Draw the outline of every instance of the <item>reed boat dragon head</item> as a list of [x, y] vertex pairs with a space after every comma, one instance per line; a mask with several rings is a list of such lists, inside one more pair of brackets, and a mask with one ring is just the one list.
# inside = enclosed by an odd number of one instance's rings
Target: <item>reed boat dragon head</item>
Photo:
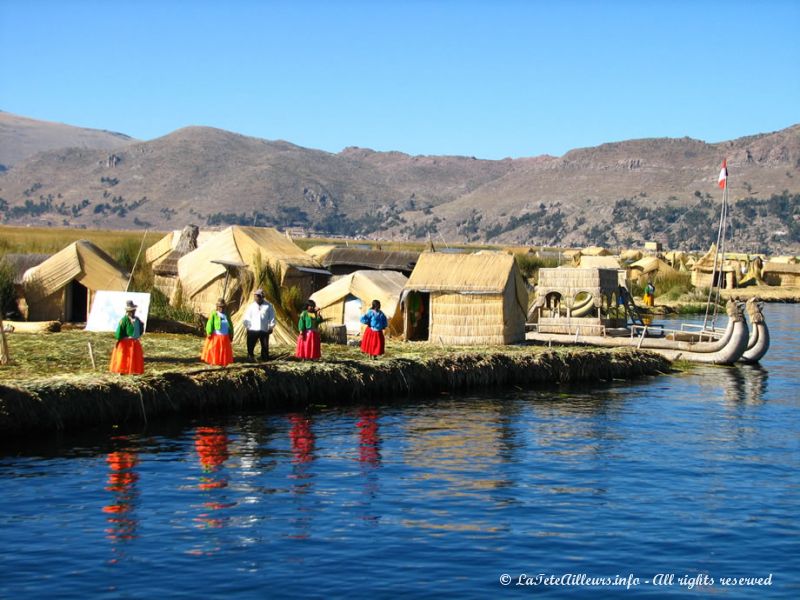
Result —
[[726, 307], [726, 311], [729, 318], [732, 322], [740, 322], [744, 321], [744, 317], [742, 309], [742, 306], [738, 303], [731, 299], [727, 301]]
[[759, 298], [753, 297], [746, 301], [746, 309], [751, 323], [755, 324], [760, 323], [764, 323], [765, 319], [762, 311], [763, 309], [763, 303], [761, 303]]

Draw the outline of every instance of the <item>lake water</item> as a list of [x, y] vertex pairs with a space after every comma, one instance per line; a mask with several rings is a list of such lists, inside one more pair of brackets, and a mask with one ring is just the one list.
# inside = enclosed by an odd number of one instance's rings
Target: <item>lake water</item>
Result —
[[444, 597], [485, 598], [513, 594], [583, 597], [699, 595], [715, 598], [800, 598], [800, 378], [797, 365], [800, 305], [767, 305], [766, 312], [774, 343], [762, 367], [697, 367], [691, 372], [586, 388], [518, 390], [407, 400], [371, 406], [341, 408], [319, 407], [304, 414], [251, 414], [151, 425], [146, 431], [93, 434], [28, 445], [0, 455], [0, 598], [162, 597]]

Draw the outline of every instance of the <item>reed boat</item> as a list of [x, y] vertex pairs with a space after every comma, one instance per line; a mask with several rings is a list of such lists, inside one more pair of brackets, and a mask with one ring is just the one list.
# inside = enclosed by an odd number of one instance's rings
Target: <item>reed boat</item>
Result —
[[[597, 268], [588, 269], [556, 268], [540, 270], [536, 298], [530, 313], [526, 339], [538, 343], [565, 345], [590, 345], [604, 347], [631, 347], [656, 352], [671, 360], [681, 359], [694, 362], [729, 365], [739, 361], [756, 362], [762, 358], [769, 346], [769, 335], [763, 315], [757, 302], [748, 303], [748, 309], [754, 331], [751, 335], [740, 304], [730, 300], [726, 307], [729, 322], [723, 330], [685, 324], [673, 329], [645, 322], [626, 287], [620, 284], [621, 274], [618, 270]], [[585, 311], [586, 297], [591, 297], [592, 315]], [[572, 309], [579, 306], [579, 316], [575, 316]]]

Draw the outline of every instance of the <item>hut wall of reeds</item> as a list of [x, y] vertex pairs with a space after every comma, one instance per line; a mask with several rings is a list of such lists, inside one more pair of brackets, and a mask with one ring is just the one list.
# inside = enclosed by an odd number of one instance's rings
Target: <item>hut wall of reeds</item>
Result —
[[763, 280], [769, 285], [785, 287], [800, 286], [800, 264], [792, 263], [778, 263], [770, 261], [765, 264], [762, 271]]
[[720, 283], [722, 288], [732, 289], [737, 286], [740, 274], [739, 269], [730, 261], [725, 259], [721, 256], [717, 256], [715, 270], [714, 265], [716, 249], [716, 245], [712, 244], [708, 252], [696, 261], [692, 267], [691, 274], [691, 282], [693, 286], [700, 288], [707, 288], [714, 287]]
[[654, 256], [646, 256], [639, 260], [634, 262], [628, 266], [628, 276], [631, 281], [645, 282], [650, 279], [654, 279], [657, 276], [663, 276], [678, 273], [675, 269], [666, 262]]
[[[425, 252], [421, 255], [405, 287], [405, 295], [416, 294], [428, 299], [428, 307], [421, 306], [423, 311], [427, 310], [427, 340], [451, 345], [483, 345], [516, 343], [524, 339], [525, 324], [528, 301], [528, 292], [513, 255], [505, 253], [451, 254]], [[405, 324], [414, 318], [408, 302], [404, 302]], [[406, 327], [406, 339], [410, 335]]]
[[86, 321], [95, 292], [99, 290], [120, 291], [126, 290], [128, 282], [128, 275], [108, 254], [92, 243], [86, 240], [79, 240], [69, 245], [40, 264], [26, 271], [23, 276], [23, 287], [28, 309], [28, 319], [35, 320]]

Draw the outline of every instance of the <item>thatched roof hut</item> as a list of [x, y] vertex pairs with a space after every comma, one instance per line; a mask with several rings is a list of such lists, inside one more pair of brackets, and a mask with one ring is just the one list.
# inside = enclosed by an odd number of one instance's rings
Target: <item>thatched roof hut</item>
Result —
[[588, 247], [581, 250], [580, 252], [582, 256], [593, 256], [597, 257], [602, 256], [609, 256], [611, 253], [606, 249], [602, 247], [596, 246]]
[[781, 263], [770, 261], [765, 264], [762, 271], [762, 278], [768, 285], [772, 285], [784, 287], [800, 286], [800, 264], [794, 263]]
[[78, 240], [36, 266], [27, 270], [23, 276], [23, 285], [29, 320], [58, 320], [68, 322], [86, 322], [94, 293], [99, 290], [126, 291], [129, 275], [107, 254], [93, 243], [86, 240]]
[[319, 261], [323, 256], [329, 252], [338, 247], [333, 244], [319, 244], [306, 249], [306, 253], [307, 253]]
[[708, 252], [697, 260], [691, 268], [691, 282], [694, 287], [715, 287], [721, 279], [723, 288], [732, 288], [736, 287], [740, 275], [740, 271], [732, 261], [724, 260], [722, 256], [717, 256], [716, 261], [716, 271], [714, 265], [716, 251], [716, 245], [712, 243]]
[[405, 287], [404, 298], [404, 324], [405, 338], [409, 340], [426, 340], [454, 345], [507, 344], [523, 341], [528, 301], [528, 292], [513, 255], [503, 253], [459, 254], [433, 253], [422, 253]]
[[199, 312], [206, 314], [213, 309], [217, 299], [222, 296], [227, 272], [231, 279], [227, 296], [235, 303], [241, 303], [241, 298], [232, 297], [231, 290], [235, 293], [242, 283], [239, 272], [221, 263], [246, 265], [245, 271], [253, 273], [258, 259], [263, 264], [279, 265], [282, 273], [281, 284], [285, 287], [297, 286], [302, 296], [307, 297], [316, 289], [323, 287], [327, 282], [330, 273], [321, 268], [320, 264], [284, 235], [271, 228], [232, 226], [220, 232], [195, 250], [178, 259], [178, 272], [184, 300], [188, 302]]
[[668, 263], [654, 256], [646, 256], [628, 266], [629, 278], [633, 281], [637, 281], [651, 279], [657, 276], [662, 276], [676, 273], [676, 270], [671, 267]]
[[403, 332], [403, 314], [400, 308], [401, 295], [408, 280], [406, 276], [396, 271], [383, 271], [361, 270], [342, 277], [311, 295], [311, 299], [315, 301], [327, 323], [331, 325], [346, 324], [348, 334], [358, 334], [362, 328], [358, 318], [370, 308], [372, 300], [379, 300], [383, 311], [389, 321], [388, 333], [395, 336]]
[[[155, 270], [159, 263], [175, 250], [178, 249], [183, 255], [195, 249], [213, 237], [218, 232], [212, 231], [199, 231], [198, 227], [193, 225], [189, 225], [180, 230], [171, 231], [145, 250], [144, 259], [146, 263], [151, 265]], [[185, 245], [189, 239], [189, 246]], [[191, 232], [192, 235], [187, 235]]]
[[[176, 299], [179, 278], [178, 271], [178, 261], [185, 255], [197, 249], [201, 244], [210, 239], [215, 232], [205, 232], [201, 234], [198, 227], [194, 225], [188, 225], [180, 231], [171, 232], [148, 249], [145, 259], [150, 262], [154, 275], [154, 287], [160, 291], [173, 303]], [[168, 251], [164, 251], [168, 246]]]
[[386, 270], [397, 271], [407, 276], [411, 274], [419, 257], [420, 252], [400, 251], [386, 251], [361, 248], [341, 247], [334, 247], [327, 252], [319, 256], [320, 264], [335, 276], [348, 274], [358, 270]]

